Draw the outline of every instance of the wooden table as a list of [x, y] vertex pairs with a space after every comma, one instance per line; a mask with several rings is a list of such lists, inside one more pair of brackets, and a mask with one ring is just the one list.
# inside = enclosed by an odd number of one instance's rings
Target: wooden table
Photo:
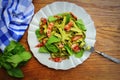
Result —
[[[26, 65], [22, 67], [25, 77], [22, 79], [19, 80], [120, 80], [120, 64], [117, 64], [110, 61], [96, 53], [92, 53], [90, 57], [82, 64], [73, 69], [67, 70], [66, 71], [50, 69], [45, 66], [44, 66], [37, 61], [34, 57], [34, 55], [32, 58]], [[80, 6], [84, 8], [91, 16], [95, 24], [96, 29], [97, 33], [96, 40], [95, 48], [98, 50], [102, 51], [112, 56], [120, 59], [120, 0], [61, 0], [70, 2], [75, 3]], [[35, 7], [35, 13], [40, 9], [46, 5], [53, 2], [57, 1], [59, 0], [33, 0], [33, 3]], [[0, 80], [18, 80], [20, 79], [13, 78], [7, 75], [7, 74], [4, 69], [0, 69]], [[25, 47], [29, 52], [30, 50], [27, 41], [27, 30], [24, 35], [20, 41]]]

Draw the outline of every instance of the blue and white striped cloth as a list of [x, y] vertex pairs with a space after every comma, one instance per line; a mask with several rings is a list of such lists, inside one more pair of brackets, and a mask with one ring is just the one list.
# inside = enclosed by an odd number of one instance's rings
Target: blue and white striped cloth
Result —
[[23, 35], [28, 26], [28, 24], [29, 24], [34, 13], [34, 5], [32, 4], [32, 0], [0, 0], [0, 48], [3, 52], [4, 50], [4, 48], [9, 44], [11, 40], [19, 41]]

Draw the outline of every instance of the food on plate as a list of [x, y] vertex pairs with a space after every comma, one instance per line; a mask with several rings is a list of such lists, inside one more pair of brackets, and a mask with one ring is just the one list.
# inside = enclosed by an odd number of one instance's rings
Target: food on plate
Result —
[[40, 43], [35, 46], [38, 48], [39, 48], [39, 53], [45, 53], [45, 54], [47, 53], [51, 55], [50, 57], [50, 61], [51, 60], [55, 62], [61, 62], [62, 60], [69, 59], [69, 57], [73, 55], [77, 58], [83, 57], [82, 56], [84, 53], [86, 46], [85, 37], [86, 39], [86, 28], [83, 21], [82, 20], [77, 18], [77, 16], [76, 16], [71, 12], [64, 12], [66, 13], [62, 13], [51, 16], [49, 16], [47, 20], [47, 18], [41, 18], [40, 23], [40, 27], [35, 32], [37, 38], [39, 42]]

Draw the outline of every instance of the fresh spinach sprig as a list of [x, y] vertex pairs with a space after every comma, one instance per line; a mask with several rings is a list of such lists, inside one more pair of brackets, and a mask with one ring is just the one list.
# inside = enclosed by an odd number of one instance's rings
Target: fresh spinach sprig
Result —
[[27, 62], [28, 62], [28, 61], [32, 56], [29, 52], [25, 50], [24, 46], [20, 44], [20, 43], [15, 41], [11, 41], [9, 45], [5, 48], [4, 52], [0, 54], [0, 68], [3, 68], [7, 71], [8, 75], [13, 76], [11, 77], [22, 78], [24, 77], [22, 70], [19, 68], [22, 66]]

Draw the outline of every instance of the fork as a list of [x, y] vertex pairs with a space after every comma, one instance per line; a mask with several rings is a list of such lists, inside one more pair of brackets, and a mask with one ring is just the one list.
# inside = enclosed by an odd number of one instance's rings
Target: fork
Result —
[[92, 47], [90, 48], [90, 52], [95, 52], [99, 54], [108, 59], [116, 63], [120, 64], [120, 60], [109, 55], [99, 51], [98, 51], [94, 49], [96, 48]]

